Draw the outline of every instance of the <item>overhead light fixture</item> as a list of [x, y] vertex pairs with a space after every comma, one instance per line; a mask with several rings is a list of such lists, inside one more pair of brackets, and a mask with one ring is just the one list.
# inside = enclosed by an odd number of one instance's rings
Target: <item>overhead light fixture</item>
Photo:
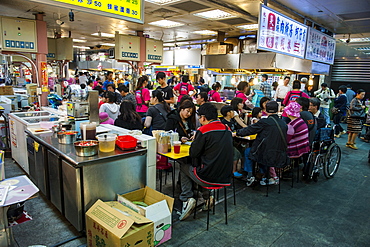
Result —
[[148, 24], [160, 27], [167, 28], [171, 28], [185, 25], [182, 23], [177, 22], [168, 20], [158, 20], [160, 21], [156, 21], [148, 23]]
[[[350, 38], [350, 42], [352, 43], [361, 42], [370, 42], [370, 38]], [[347, 42], [348, 39], [338, 39], [343, 42]]]
[[217, 32], [216, 31], [206, 30], [202, 30], [198, 31], [194, 31], [191, 33], [202, 35], [217, 35]]
[[110, 46], [114, 47], [115, 45], [116, 44], [108, 43], [103, 43], [100, 45], [105, 46]]
[[237, 28], [249, 31], [256, 30], [258, 30], [258, 24], [247, 24], [249, 25], [244, 25], [236, 26]]
[[164, 43], [163, 46], [168, 47], [176, 46], [175, 45], [175, 43]]
[[232, 18], [237, 16], [235, 16], [227, 12], [217, 9], [215, 10], [214, 10], [203, 12], [198, 13], [194, 14], [195, 16], [211, 20], [218, 20]]
[[147, 0], [145, 1], [149, 2], [159, 5], [164, 5], [180, 1], [182, 0]]
[[84, 49], [90, 49], [90, 47], [84, 46], [73, 46], [73, 48]]
[[73, 42], [79, 43], [83, 43], [88, 41], [87, 40], [81, 39], [73, 39]]
[[366, 51], [370, 50], [370, 47], [358, 47], [360, 48], [356, 48], [356, 50], [362, 51]]
[[115, 36], [115, 34], [111, 34], [107, 33], [98, 32], [96, 33], [90, 34], [93, 36], [103, 37], [114, 38]]
[[71, 11], [69, 13], [69, 21], [72, 22], [74, 21], [74, 14], [72, 8]]

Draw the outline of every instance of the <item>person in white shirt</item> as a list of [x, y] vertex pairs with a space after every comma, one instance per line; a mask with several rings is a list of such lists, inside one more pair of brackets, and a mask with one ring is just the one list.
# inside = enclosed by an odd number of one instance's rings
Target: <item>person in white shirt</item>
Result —
[[321, 89], [318, 90], [314, 92], [314, 95], [321, 101], [320, 104], [320, 112], [324, 115], [326, 122], [326, 124], [330, 124], [329, 108], [330, 108], [331, 99], [334, 99], [335, 97], [334, 91], [328, 87], [327, 83], [322, 83], [321, 85]]
[[283, 83], [285, 84], [277, 86], [276, 92], [274, 96], [275, 101], [279, 102], [283, 102], [288, 92], [292, 90], [292, 88], [289, 84], [290, 80], [290, 77], [285, 77]]
[[88, 79], [85, 71], [85, 73], [80, 72], [79, 79], [79, 83], [80, 85], [85, 84], [86, 86]]

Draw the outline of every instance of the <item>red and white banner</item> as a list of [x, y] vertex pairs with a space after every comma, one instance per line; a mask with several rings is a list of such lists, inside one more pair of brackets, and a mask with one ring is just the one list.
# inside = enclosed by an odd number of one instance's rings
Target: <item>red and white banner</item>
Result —
[[261, 5], [259, 19], [258, 40], [258, 49], [276, 52], [298, 57], [303, 58], [305, 57], [305, 50], [307, 34], [307, 26], [281, 14], [274, 10], [269, 8], [264, 5]]

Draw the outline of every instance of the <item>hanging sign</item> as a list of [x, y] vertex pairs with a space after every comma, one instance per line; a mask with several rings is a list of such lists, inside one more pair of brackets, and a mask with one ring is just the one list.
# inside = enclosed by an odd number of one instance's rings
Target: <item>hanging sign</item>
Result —
[[144, 7], [143, 0], [30, 0], [33, 1], [52, 5], [86, 12], [104, 16], [130, 21], [143, 24], [144, 22], [144, 18], [143, 11]]
[[308, 31], [307, 43], [306, 54], [306, 59], [332, 64], [334, 63], [335, 52], [336, 42], [335, 38], [334, 38], [316, 30], [310, 27]]
[[259, 19], [258, 40], [258, 49], [270, 51], [295, 56], [300, 58], [304, 58], [305, 54], [305, 50], [307, 33], [307, 27], [303, 24], [281, 14], [274, 10], [269, 8], [264, 5], [261, 5]]

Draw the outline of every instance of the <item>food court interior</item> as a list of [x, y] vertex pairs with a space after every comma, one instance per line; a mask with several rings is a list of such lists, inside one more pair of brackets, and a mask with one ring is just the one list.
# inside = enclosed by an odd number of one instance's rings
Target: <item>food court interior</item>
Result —
[[[210, 86], [220, 81], [222, 101], [230, 101], [234, 96], [235, 88], [240, 81], [251, 81], [258, 86], [264, 73], [269, 76], [268, 82], [282, 84], [284, 77], [289, 76], [292, 81], [307, 78], [307, 84], [317, 91], [324, 82], [337, 93], [339, 86], [351, 84], [354, 91], [361, 88], [370, 93], [370, 2], [366, 0], [247, 0], [129, 0], [125, 1], [57, 0], [0, 0], [1, 31], [0, 42], [0, 83], [12, 88], [10, 93], [0, 89], [0, 105], [4, 108], [1, 143], [4, 154], [0, 179], [27, 175], [40, 191], [28, 196], [24, 204], [13, 204], [12, 213], [24, 209], [24, 223], [7, 228], [8, 216], [2, 207], [0, 246], [120, 246], [118, 242], [106, 244], [97, 240], [92, 244], [84, 215], [97, 200], [116, 201], [116, 194], [134, 191], [147, 185], [175, 199], [170, 209], [170, 237], [162, 244], [167, 233], [155, 232], [154, 245], [175, 246], [367, 246], [369, 241], [368, 231], [370, 219], [365, 206], [370, 204], [367, 194], [369, 185], [368, 144], [358, 139], [356, 154], [345, 146], [347, 141], [343, 137], [336, 140], [342, 151], [340, 168], [334, 178], [326, 179], [322, 173], [316, 182], [307, 183], [291, 178], [276, 186], [247, 187], [244, 179], [235, 179], [235, 196], [232, 188], [228, 188], [228, 206], [225, 210], [223, 195], [217, 200], [216, 215], [210, 215], [210, 229], [206, 230], [207, 213], [200, 212], [194, 220], [192, 216], [181, 222], [178, 213], [182, 206], [178, 200], [180, 189], [175, 172], [180, 170], [175, 158], [170, 162], [173, 167], [160, 172], [156, 167], [156, 139], [114, 127], [99, 127], [110, 133], [135, 136], [141, 145], [133, 151], [128, 152], [116, 149], [114, 153], [82, 158], [69, 150], [48, 135], [38, 135], [41, 118], [62, 125], [73, 117], [73, 127], [85, 126], [84, 121], [99, 122], [96, 104], [90, 102], [99, 95], [91, 94], [91, 100], [71, 103], [69, 117], [59, 118], [54, 105], [62, 95], [68, 84], [74, 83], [76, 73], [87, 72], [104, 82], [111, 71], [116, 83], [130, 81], [129, 90], [133, 92], [138, 78], [147, 75], [152, 89], [157, 87], [156, 76], [157, 72], [165, 72], [166, 80], [175, 76], [179, 81], [182, 75], [189, 75], [192, 83], [198, 87], [203, 80]], [[21, 115], [27, 110], [41, 110], [39, 115]], [[228, 211], [228, 225], [224, 224], [223, 210]], [[124, 237], [125, 232], [114, 232], [112, 236]], [[81, 127], [83, 134], [88, 135], [88, 127]], [[118, 161], [125, 159], [125, 164], [117, 168]], [[137, 241], [137, 246], [145, 246]]]

